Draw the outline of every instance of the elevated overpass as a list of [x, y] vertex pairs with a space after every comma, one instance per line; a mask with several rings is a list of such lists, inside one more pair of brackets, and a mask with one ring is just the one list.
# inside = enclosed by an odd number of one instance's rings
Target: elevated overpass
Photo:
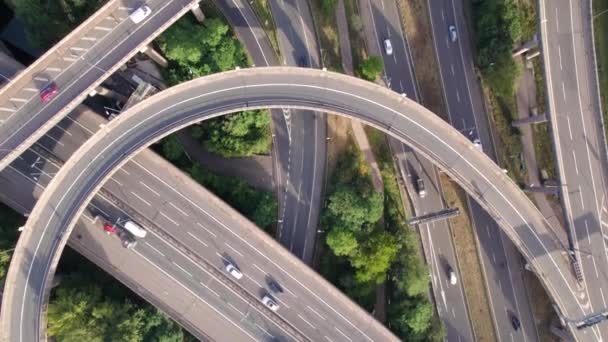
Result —
[[[203, 119], [244, 109], [271, 107], [287, 107], [335, 112], [361, 119], [406, 143], [442, 168], [488, 211], [523, 254], [565, 316], [571, 320], [584, 316], [583, 305], [563, 247], [557, 243], [546, 221], [522, 191], [488, 158], [477, 150], [469, 140], [427, 110], [408, 99], [376, 85], [347, 76], [325, 71], [283, 67], [240, 70], [204, 77], [169, 89], [137, 105], [104, 128], [84, 145], [57, 175], [34, 209], [19, 242], [8, 275], [0, 325], [1, 337], [16, 341], [40, 332], [41, 310], [48, 297], [47, 284], [77, 217], [104, 182], [135, 153], [166, 134]], [[302, 293], [324, 291], [324, 282], [287, 252], [281, 258], [267, 259], [268, 265], [277, 273], [299, 284], [314, 279], [315, 285], [302, 286]], [[302, 268], [295, 276], [284, 263]], [[281, 248], [269, 239], [266, 250]], [[239, 238], [246, 244], [259, 237], [248, 236]], [[196, 203], [190, 203], [189, 210], [196, 210]]]
[[[129, 14], [143, 2], [135, 0], [111, 0], [26, 69], [13, 78], [0, 91], [0, 171], [54, 126], [102, 82], [137, 52], [142, 49], [163, 31], [199, 2], [192, 0], [150, 0], [145, 3], [152, 9], [152, 13], [137, 25], [129, 18]], [[58, 93], [46, 103], [40, 99], [40, 91], [50, 83], [56, 83]]]

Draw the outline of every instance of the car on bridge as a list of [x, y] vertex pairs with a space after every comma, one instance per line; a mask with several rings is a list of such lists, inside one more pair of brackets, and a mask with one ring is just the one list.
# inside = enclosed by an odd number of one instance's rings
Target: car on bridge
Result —
[[41, 100], [45, 103], [51, 100], [58, 91], [58, 89], [55, 83], [53, 82], [51, 83], [50, 83], [41, 90], [40, 93]]

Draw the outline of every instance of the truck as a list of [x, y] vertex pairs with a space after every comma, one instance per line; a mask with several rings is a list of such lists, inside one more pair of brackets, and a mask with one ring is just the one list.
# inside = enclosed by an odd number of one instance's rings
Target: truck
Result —
[[127, 220], [123, 225], [124, 228], [134, 236], [138, 238], [143, 238], [146, 236], [147, 232], [146, 230], [141, 227], [141, 226], [130, 220]]

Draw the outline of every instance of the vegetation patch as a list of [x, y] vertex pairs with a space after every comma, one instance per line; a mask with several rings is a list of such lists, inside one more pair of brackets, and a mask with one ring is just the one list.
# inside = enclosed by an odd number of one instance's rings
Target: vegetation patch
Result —
[[7, 206], [0, 202], [0, 290], [3, 286], [4, 282], [9, 265], [12, 253], [18, 238], [18, 227], [19, 227], [25, 224], [25, 218]]
[[[205, 75], [234, 69], [236, 67], [244, 67], [249, 64], [243, 47], [232, 34], [228, 25], [219, 18], [209, 17], [201, 25], [188, 15], [178, 21], [161, 35], [156, 41], [169, 61], [169, 67], [164, 71], [166, 80], [172, 85]], [[267, 109], [241, 112], [220, 117], [204, 122], [193, 130], [196, 138], [200, 140], [209, 151], [217, 153], [225, 157], [245, 157], [254, 154], [268, 154], [271, 146], [270, 119]]]
[[103, 0], [50, 0], [46, 1], [36, 0], [21, 0], [12, 2], [15, 6], [15, 14], [24, 24], [25, 29], [28, 41], [32, 46], [42, 49], [48, 49], [66, 35], [103, 5], [107, 1]]
[[61, 263], [58, 273], [63, 275], [61, 283], [52, 293], [47, 313], [48, 327], [48, 333], [57, 341], [161, 341], [171, 342], [196, 341], [194, 337], [183, 331], [179, 325], [171, 320], [163, 313], [140, 298], [99, 268], [68, 248], [62, 256]]
[[311, 13], [314, 18], [316, 29], [320, 42], [322, 65], [332, 71], [341, 72], [343, 71], [338, 33], [338, 30], [335, 18], [335, 12], [336, 0], [312, 0], [310, 3]]
[[188, 174], [197, 182], [212, 192], [243, 215], [252, 221], [258, 226], [273, 236], [278, 212], [278, 201], [273, 193], [257, 189], [251, 186], [244, 181], [236, 178], [219, 175], [210, 172], [197, 162], [189, 159], [184, 150], [183, 146], [179, 141], [176, 135], [170, 135], [153, 147], [155, 150], [183, 171]]
[[276, 28], [270, 9], [268, 2], [268, 0], [254, 0], [252, 1], [248, 1], [252, 6], [252, 8], [259, 20], [268, 36], [273, 49], [278, 56], [281, 56], [277, 37]]
[[604, 128], [604, 134], [608, 135], [608, 0], [593, 0], [593, 16], [594, 14], [593, 25], [595, 42], [596, 56], [602, 108], [603, 113], [602, 113], [605, 125]]
[[[322, 213], [321, 224], [327, 234], [323, 249], [325, 252], [321, 259], [320, 271], [324, 276], [367, 310], [371, 311], [374, 305], [376, 285], [386, 281], [390, 298], [388, 309], [388, 327], [403, 340], [414, 341], [441, 341], [445, 334], [442, 324], [434, 314], [433, 304], [429, 300], [427, 296], [429, 285], [428, 271], [421, 259], [417, 233], [405, 225], [405, 218], [391, 157], [383, 133], [375, 132], [370, 135], [370, 142], [378, 159], [385, 186], [384, 199], [380, 193], [374, 191], [368, 169], [357, 149], [351, 144], [349, 149], [338, 162], [333, 174], [327, 197], [327, 206]], [[378, 229], [380, 220], [384, 220], [384, 229]]]

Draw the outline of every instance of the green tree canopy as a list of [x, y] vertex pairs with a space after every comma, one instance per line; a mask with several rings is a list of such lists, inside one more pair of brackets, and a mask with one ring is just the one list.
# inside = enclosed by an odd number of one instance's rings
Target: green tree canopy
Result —
[[270, 127], [270, 118], [269, 113], [265, 110], [251, 110], [228, 115], [220, 118], [210, 120], [201, 125], [196, 126], [192, 128], [192, 134], [195, 138], [199, 139], [208, 150], [226, 157], [242, 157], [268, 153], [271, 144]]
[[378, 56], [371, 56], [361, 62], [359, 66], [359, 73], [362, 78], [369, 81], [373, 81], [377, 79], [382, 71], [383, 71], [384, 67], [382, 59]]

